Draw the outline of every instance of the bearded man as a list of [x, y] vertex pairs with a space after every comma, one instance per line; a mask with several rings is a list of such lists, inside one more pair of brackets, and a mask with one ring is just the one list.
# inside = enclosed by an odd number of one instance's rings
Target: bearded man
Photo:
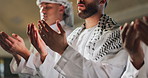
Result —
[[[119, 25], [110, 17], [105, 14], [104, 15], [104, 10], [107, 4], [107, 0], [77, 0], [78, 12], [78, 16], [83, 19], [85, 20], [85, 22], [82, 26], [75, 29], [66, 40], [65, 33], [60, 24], [57, 21], [57, 25], [60, 31], [60, 33], [55, 32], [47, 25], [45, 21], [41, 21], [39, 27], [41, 28], [40, 31], [40, 35], [47, 45], [49, 47], [53, 50], [61, 55], [61, 57], [57, 64], [56, 63], [55, 69], [68, 78], [136, 78], [137, 74], [139, 70], [143, 65], [143, 56], [141, 55], [137, 56], [135, 60], [135, 57], [133, 61], [132, 57], [130, 61], [130, 56], [128, 56], [128, 52], [129, 54], [132, 52], [127, 50], [122, 47], [122, 43], [120, 37], [120, 32]], [[133, 52], [138, 54], [142, 51], [140, 46], [133, 51], [137, 51], [138, 52]]]

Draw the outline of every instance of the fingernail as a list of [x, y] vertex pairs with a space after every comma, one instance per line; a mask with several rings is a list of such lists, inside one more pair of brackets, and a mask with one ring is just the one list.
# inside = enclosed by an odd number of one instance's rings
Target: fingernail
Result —
[[134, 21], [132, 21], [130, 25], [134, 25]]
[[123, 26], [121, 26], [120, 29], [121, 31], [123, 28]]
[[18, 36], [14, 33], [11, 34], [16, 37]]

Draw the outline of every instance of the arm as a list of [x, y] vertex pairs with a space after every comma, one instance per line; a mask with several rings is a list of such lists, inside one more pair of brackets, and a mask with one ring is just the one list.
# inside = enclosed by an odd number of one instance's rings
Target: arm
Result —
[[[125, 24], [122, 30], [122, 38], [124, 45], [124, 46], [128, 52], [130, 56], [129, 59], [126, 70], [123, 75], [122, 77], [125, 78], [134, 78], [132, 77], [136, 78], [138, 75], [138, 73], [142, 73], [140, 72], [147, 69], [143, 67], [145, 67], [147, 63], [144, 63], [147, 61], [144, 61], [144, 56], [146, 56], [145, 54], [147, 54], [146, 51], [148, 51], [144, 49], [146, 49], [144, 44], [144, 46], [143, 46], [140, 41], [143, 41], [147, 46], [147, 41], [148, 41], [147, 37], [146, 37], [148, 33], [147, 32], [148, 25], [148, 21], [147, 17], [143, 17], [143, 20], [137, 19], [131, 24], [129, 25], [130, 24]], [[146, 73], [146, 70], [143, 74], [142, 78], [144, 75], [145, 77], [144, 73]], [[132, 74], [135, 74], [135, 76], [132, 76]], [[130, 73], [127, 72], [134, 72], [129, 74]], [[145, 57], [146, 60], [147, 57]], [[129, 41], [127, 40], [130, 39]], [[131, 69], [132, 67], [132, 71]]]
[[0, 44], [3, 49], [14, 56], [15, 59], [13, 59], [14, 61], [12, 62], [14, 62], [13, 66], [15, 63], [14, 69], [13, 71], [15, 71], [16, 68], [15, 67], [18, 67], [16, 66], [21, 67], [22, 70], [22, 66], [19, 65], [23, 65], [24, 63], [24, 61], [21, 62], [21, 60], [22, 56], [25, 60], [28, 60], [28, 58], [30, 54], [29, 50], [27, 49], [22, 38], [19, 36], [15, 34], [12, 34], [12, 37], [8, 35], [4, 32], [1, 32], [0, 35]]
[[126, 49], [129, 54], [131, 58], [131, 61], [134, 66], [136, 69], [140, 69], [143, 65], [144, 61], [144, 53], [140, 43], [140, 39], [139, 35], [137, 31], [134, 27], [135, 23], [133, 22], [129, 25], [130, 24], [125, 24], [123, 29], [122, 30], [122, 40], [124, 48]]
[[[123, 72], [126, 65], [127, 57], [127, 55], [125, 51], [118, 52], [119, 50], [116, 52], [118, 53], [110, 53], [106, 56], [100, 61], [97, 61], [97, 62], [91, 59], [87, 59], [82, 55], [71, 47], [69, 45], [68, 47], [65, 51], [64, 45], [66, 47], [65, 41], [63, 37], [66, 36], [63, 34], [65, 34], [63, 30], [61, 28], [59, 24], [58, 27], [61, 32], [60, 34], [58, 33], [56, 34], [52, 29], [48, 27], [46, 23], [43, 24], [45, 24], [45, 28], [43, 25], [40, 33], [42, 38], [49, 47], [50, 47], [57, 52], [62, 55], [61, 59], [60, 59], [55, 68], [57, 71], [66, 77], [70, 78], [74, 77], [81, 78], [114, 78], [119, 78]], [[52, 45], [48, 42], [56, 42], [52, 44], [56, 44], [56, 45]], [[51, 40], [50, 41], [50, 36], [53, 39]], [[56, 36], [58, 36], [55, 39], [54, 36]], [[56, 46], [57, 44], [58, 46], [58, 50]], [[98, 50], [94, 50], [97, 52], [98, 52]], [[61, 38], [57, 38], [59, 37], [60, 37]], [[51, 41], [54, 40], [56, 41]], [[52, 33], [52, 35], [50, 34]], [[64, 46], [62, 46], [63, 44]], [[58, 35], [61, 35], [59, 36]], [[61, 40], [58, 40], [59, 39]], [[62, 41], [64, 42], [61, 42]]]
[[[57, 53], [53, 52], [49, 47], [48, 48], [42, 39], [41, 40], [39, 33], [38, 35], [38, 31], [35, 27], [34, 24], [30, 24], [32, 25], [28, 25], [28, 31], [27, 33], [32, 44], [36, 49], [38, 52], [38, 54], [33, 57], [36, 57], [34, 63], [34, 67], [36, 67], [36, 69], [39, 73], [41, 77], [47, 77], [56, 78], [61, 75], [54, 69], [55, 64], [58, 60], [60, 57]], [[32, 62], [33, 63], [30, 59], [26, 65], [27, 67], [31, 67], [33, 66]]]
[[135, 24], [137, 25], [134, 26], [137, 31], [138, 29], [138, 31], [140, 35], [139, 34], [141, 41], [143, 41], [147, 46], [148, 44], [148, 39], [147, 34], [148, 36], [148, 30], [147, 32], [148, 28], [148, 16], [145, 16], [145, 18], [144, 16], [142, 20], [138, 19], [135, 20]]

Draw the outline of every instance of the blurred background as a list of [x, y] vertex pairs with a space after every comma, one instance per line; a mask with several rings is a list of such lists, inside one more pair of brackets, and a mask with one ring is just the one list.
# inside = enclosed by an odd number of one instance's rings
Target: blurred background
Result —
[[[27, 47], [29, 48], [30, 47], [30, 43], [28, 39], [26, 34], [27, 24], [31, 23], [35, 23], [37, 26], [37, 21], [40, 19], [39, 14], [39, 9], [37, 5], [36, 4], [36, 0], [0, 0], [0, 32], [3, 31], [4, 31], [10, 35], [13, 33], [15, 33], [19, 35], [23, 38], [25, 42]], [[115, 20], [122, 25], [126, 22], [130, 22], [135, 19], [138, 18], [142, 18], [142, 16], [148, 16], [148, 0], [110, 0], [110, 1], [105, 11], [107, 15], [108, 15], [114, 18], [114, 20]], [[9, 68], [9, 64], [12, 58], [12, 56], [6, 52], [0, 47], [0, 78], [4, 78], [5, 75], [5, 78], [16, 78], [19, 76], [15, 75], [12, 75]], [[76, 2], [78, 0], [69, 0], [69, 1], [73, 2], [74, 13], [75, 25], [76, 26], [80, 26], [83, 22], [83, 20], [77, 17], [77, 13]]]

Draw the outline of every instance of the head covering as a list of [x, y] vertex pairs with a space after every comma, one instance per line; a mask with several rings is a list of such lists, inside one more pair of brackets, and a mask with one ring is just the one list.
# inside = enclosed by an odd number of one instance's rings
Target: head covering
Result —
[[67, 25], [72, 27], [74, 23], [74, 18], [73, 11], [72, 2], [70, 2], [67, 0], [38, 0], [36, 1], [37, 5], [41, 4], [43, 2], [52, 3], [63, 4], [61, 5], [65, 6], [65, 14], [69, 16], [64, 19], [64, 20], [66, 24]]

